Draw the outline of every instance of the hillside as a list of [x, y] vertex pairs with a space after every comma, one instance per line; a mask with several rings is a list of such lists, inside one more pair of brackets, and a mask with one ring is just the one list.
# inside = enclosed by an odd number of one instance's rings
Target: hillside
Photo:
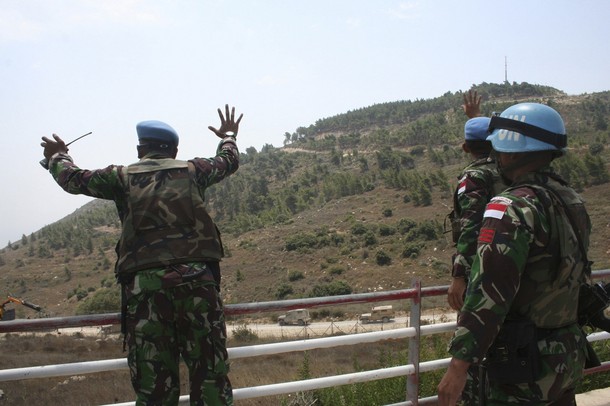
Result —
[[[448, 284], [452, 248], [449, 234], [443, 233], [443, 224], [452, 204], [451, 195], [459, 170], [468, 162], [460, 149], [465, 117], [461, 110], [462, 93], [448, 93], [436, 99], [387, 103], [368, 107], [321, 120], [287, 135], [284, 148], [266, 146], [260, 151], [250, 148], [242, 153], [242, 164], [237, 174], [208, 191], [206, 200], [223, 233], [227, 256], [222, 265], [225, 303], [236, 303], [407, 288], [418, 278], [424, 286]], [[0, 294], [21, 297], [42, 306], [48, 316], [69, 315], [90, 310], [116, 312], [117, 289], [113, 277], [114, 248], [119, 226], [114, 207], [107, 202], [93, 201], [64, 219], [28, 235], [0, 251]], [[501, 110], [516, 101], [529, 100], [543, 101], [557, 109], [565, 118], [569, 136], [570, 154], [557, 162], [557, 169], [586, 197], [593, 224], [593, 233], [590, 256], [595, 269], [610, 268], [610, 210], [604, 198], [610, 195], [608, 169], [609, 153], [610, 92], [571, 96], [550, 87], [525, 84], [502, 85], [482, 84], [475, 87], [484, 98], [482, 107], [485, 114]], [[31, 309], [16, 308], [18, 317], [37, 317]], [[437, 305], [445, 305], [439, 297]]]

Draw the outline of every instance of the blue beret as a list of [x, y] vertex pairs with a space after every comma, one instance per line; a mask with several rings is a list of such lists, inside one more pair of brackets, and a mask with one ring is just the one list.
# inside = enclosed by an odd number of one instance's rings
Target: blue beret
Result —
[[488, 128], [489, 130], [490, 117], [475, 117], [467, 121], [464, 128], [465, 140], [470, 141], [485, 141], [489, 135]]
[[173, 144], [174, 146], [178, 146], [179, 140], [177, 132], [169, 125], [160, 121], [152, 120], [144, 121], [137, 124], [136, 128], [139, 140], [155, 141], [161, 143]]

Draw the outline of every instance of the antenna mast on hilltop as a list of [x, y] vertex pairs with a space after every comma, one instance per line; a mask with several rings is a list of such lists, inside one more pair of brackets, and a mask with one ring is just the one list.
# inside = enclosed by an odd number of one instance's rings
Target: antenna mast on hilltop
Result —
[[508, 83], [507, 74], [507, 58], [505, 55], [505, 83]]

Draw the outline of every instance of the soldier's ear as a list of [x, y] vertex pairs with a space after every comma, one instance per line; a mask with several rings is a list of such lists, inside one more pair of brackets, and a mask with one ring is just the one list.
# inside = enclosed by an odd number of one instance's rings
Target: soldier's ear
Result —
[[146, 147], [143, 145], [137, 145], [138, 159], [140, 159], [146, 155], [147, 151]]

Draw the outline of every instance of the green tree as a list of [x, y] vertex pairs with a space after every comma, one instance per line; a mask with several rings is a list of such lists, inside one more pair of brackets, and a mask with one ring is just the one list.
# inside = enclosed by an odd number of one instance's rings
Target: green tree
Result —
[[[76, 310], [76, 315], [91, 314], [95, 314], [116, 312], [120, 312], [121, 306], [120, 290], [117, 286], [112, 288], [104, 288], [98, 289], [95, 293], [79, 304]], [[79, 297], [79, 293], [77, 292], [77, 297]]]

